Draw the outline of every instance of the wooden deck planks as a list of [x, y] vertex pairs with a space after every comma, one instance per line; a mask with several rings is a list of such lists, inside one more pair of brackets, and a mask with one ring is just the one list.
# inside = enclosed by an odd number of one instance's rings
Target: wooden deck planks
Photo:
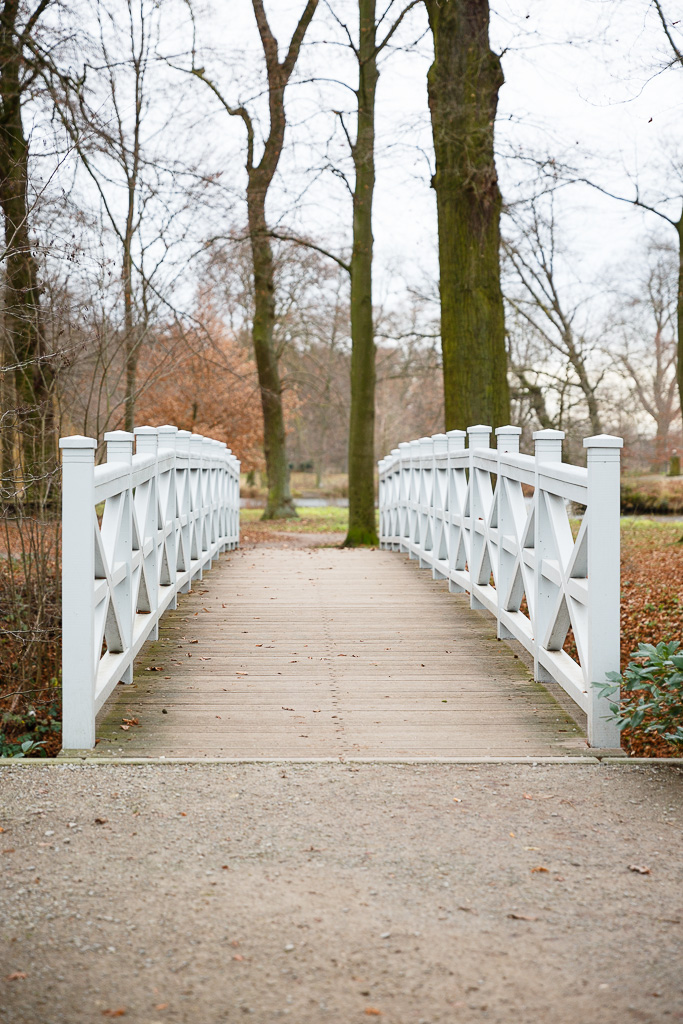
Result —
[[[139, 660], [133, 685], [117, 687], [98, 722], [98, 744], [92, 756], [291, 757], [418, 757], [570, 755], [587, 751], [581, 729], [544, 688], [535, 682], [508, 645], [496, 640], [494, 621], [470, 610], [466, 598], [449, 594], [446, 586], [403, 556], [385, 551], [255, 548], [227, 554], [161, 622], [160, 640], [150, 645]], [[140, 722], [123, 731], [124, 717]]]

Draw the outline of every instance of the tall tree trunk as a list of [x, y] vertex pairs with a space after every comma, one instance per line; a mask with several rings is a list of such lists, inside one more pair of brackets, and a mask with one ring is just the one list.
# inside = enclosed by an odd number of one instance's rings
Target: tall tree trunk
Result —
[[122, 275], [124, 310], [124, 332], [125, 384], [125, 406], [124, 429], [131, 432], [134, 430], [137, 381], [138, 347], [137, 343], [133, 291], [132, 257], [133, 223], [137, 182], [134, 181], [129, 187], [128, 213], [123, 237], [122, 256]]
[[255, 135], [252, 117], [244, 105], [234, 106], [228, 103], [214, 83], [206, 77], [203, 68], [193, 68], [192, 73], [207, 83], [229, 115], [241, 118], [246, 128], [247, 138], [246, 168], [248, 177], [247, 204], [254, 287], [254, 316], [252, 336], [260, 385], [264, 423], [264, 443], [268, 484], [268, 497], [263, 519], [293, 517], [297, 515], [291, 496], [278, 353], [274, 344], [275, 310], [275, 293], [273, 259], [265, 208], [267, 193], [278, 166], [283, 146], [287, 121], [284, 103], [285, 90], [296, 64], [305, 35], [317, 7], [318, 0], [308, 0], [293, 33], [284, 59], [280, 62], [277, 41], [268, 22], [263, 0], [251, 0], [265, 58], [268, 81], [269, 128], [260, 162], [254, 163]]
[[678, 237], [678, 281], [677, 304], [677, 364], [676, 368], [680, 408], [683, 417], [683, 213], [675, 225]]
[[271, 519], [294, 517], [296, 513], [291, 494], [281, 382], [277, 355], [274, 343], [275, 309], [275, 293], [273, 255], [265, 215], [266, 192], [259, 180], [259, 170], [251, 171], [247, 195], [250, 241], [252, 254], [254, 289], [254, 313], [252, 336], [260, 388], [264, 427], [264, 448], [268, 485], [268, 497], [263, 519]]
[[359, 65], [357, 138], [352, 151], [355, 173], [355, 185], [353, 197], [353, 247], [351, 259], [351, 396], [348, 458], [349, 486], [349, 524], [345, 546], [378, 543], [375, 511], [374, 480], [375, 463], [374, 456], [375, 394], [376, 370], [372, 299], [372, 262], [373, 254], [372, 205], [375, 182], [374, 148], [375, 144], [375, 103], [378, 75], [376, 52], [376, 0], [359, 0]]
[[[22, 123], [22, 81], [23, 57], [18, 24], [19, 0], [6, 0], [0, 11], [0, 204], [4, 219], [5, 259], [4, 311], [5, 349], [16, 366], [14, 377], [14, 399], [17, 405], [15, 421], [19, 432], [18, 449], [21, 454], [21, 481], [26, 499], [32, 502], [43, 499], [48, 487], [48, 473], [55, 456], [54, 420], [51, 392], [51, 371], [46, 361], [45, 342], [41, 321], [37, 266], [32, 253], [29, 235], [28, 178], [28, 145]], [[5, 459], [8, 450], [3, 446]]]
[[489, 0], [425, 0], [434, 41], [434, 61], [428, 74], [428, 91], [435, 151], [436, 171], [432, 182], [437, 198], [442, 339], [446, 429], [462, 428], [479, 423], [502, 425], [510, 418], [503, 302], [500, 280], [500, 224], [501, 202], [494, 157], [494, 127], [499, 90], [504, 81], [499, 57], [491, 51], [488, 38]]

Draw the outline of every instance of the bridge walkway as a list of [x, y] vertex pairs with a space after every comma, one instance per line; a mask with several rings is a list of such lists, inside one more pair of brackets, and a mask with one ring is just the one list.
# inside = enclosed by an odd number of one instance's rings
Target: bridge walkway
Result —
[[102, 712], [94, 757], [359, 758], [378, 759], [573, 755], [587, 753], [582, 729], [545, 688], [536, 683], [509, 645], [496, 639], [494, 621], [470, 609], [467, 597], [449, 594], [445, 583], [434, 580], [405, 557], [385, 550], [242, 548], [227, 555], [161, 620], [159, 640], [149, 644], [138, 660], [133, 684], [118, 686]]

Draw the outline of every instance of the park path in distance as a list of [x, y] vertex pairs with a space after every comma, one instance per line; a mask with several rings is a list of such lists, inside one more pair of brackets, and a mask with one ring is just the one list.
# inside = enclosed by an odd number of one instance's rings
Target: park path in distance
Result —
[[105, 708], [98, 729], [99, 742], [92, 756], [132, 756], [268, 758], [406, 758], [560, 756], [588, 753], [581, 728], [545, 688], [536, 683], [509, 645], [496, 639], [494, 619], [470, 610], [467, 597], [449, 594], [447, 587], [401, 554], [365, 549], [259, 547], [240, 549], [223, 558], [161, 622], [159, 640], [149, 645], [136, 664], [134, 684], [118, 686]]

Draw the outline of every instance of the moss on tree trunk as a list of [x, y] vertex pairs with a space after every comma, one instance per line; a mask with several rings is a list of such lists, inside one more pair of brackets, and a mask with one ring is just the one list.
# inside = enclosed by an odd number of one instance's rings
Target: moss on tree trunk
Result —
[[349, 489], [349, 525], [345, 545], [352, 546], [378, 543], [375, 512], [374, 472], [375, 468], [374, 445], [376, 369], [372, 298], [372, 265], [373, 253], [372, 206], [375, 181], [375, 102], [378, 77], [376, 54], [376, 0], [359, 0], [359, 79], [357, 95], [358, 109], [357, 137], [352, 149], [355, 173], [355, 184], [353, 198], [353, 247], [351, 259], [351, 397], [348, 457]]
[[503, 302], [500, 280], [500, 224], [501, 202], [494, 157], [494, 127], [499, 90], [504, 81], [499, 57], [491, 51], [488, 38], [489, 0], [425, 0], [434, 39], [434, 61], [427, 77], [436, 166], [433, 182], [437, 199], [440, 275], [441, 319], [446, 429], [462, 429], [480, 422], [497, 426], [509, 420], [509, 400]]
[[287, 454], [282, 389], [277, 355], [273, 338], [275, 322], [275, 294], [273, 256], [265, 216], [265, 190], [259, 187], [259, 172], [253, 172], [248, 191], [249, 230], [252, 254], [254, 286], [254, 313], [252, 335], [260, 388], [264, 428], [264, 448], [268, 485], [268, 494], [263, 519], [291, 518], [297, 516], [290, 490], [290, 474]]

